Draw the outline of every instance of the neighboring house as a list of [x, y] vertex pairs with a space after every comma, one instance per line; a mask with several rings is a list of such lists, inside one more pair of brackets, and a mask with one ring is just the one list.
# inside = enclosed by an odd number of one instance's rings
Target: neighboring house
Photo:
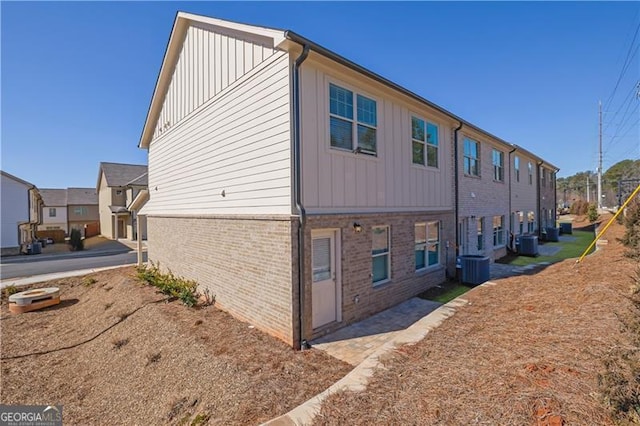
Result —
[[91, 236], [99, 234], [100, 219], [98, 205], [98, 197], [95, 188], [67, 188], [67, 212], [69, 232], [74, 229], [80, 230], [83, 236]]
[[[456, 240], [461, 240], [459, 222], [482, 217], [486, 230], [481, 237], [493, 259], [504, 254], [509, 203], [508, 154], [514, 147], [444, 109], [294, 33], [181, 13], [176, 18], [147, 116], [139, 146], [149, 151], [149, 199], [139, 214], [147, 217], [149, 259], [177, 274], [195, 280], [215, 296], [216, 304], [295, 346], [397, 304], [441, 282], [455, 272]], [[500, 244], [493, 244], [494, 218], [500, 217]], [[501, 152], [500, 171], [494, 167], [493, 150]], [[477, 141], [476, 154], [467, 140]], [[467, 223], [466, 236], [471, 237], [471, 223]]]
[[38, 227], [38, 231], [55, 230], [63, 230], [66, 235], [69, 231], [67, 216], [67, 189], [47, 189], [40, 189], [40, 193], [43, 201], [43, 213], [42, 222]]
[[1, 179], [0, 195], [1, 217], [1, 256], [19, 254], [24, 246], [34, 239], [37, 228], [41, 221], [42, 207], [42, 199], [37, 188], [32, 184], [1, 170]]
[[556, 195], [556, 175], [559, 170], [558, 168], [550, 164], [540, 160], [539, 166], [540, 180], [540, 191], [538, 195], [539, 205], [540, 231], [546, 230], [547, 227], [556, 227], [556, 208], [557, 204]]
[[[106, 237], [112, 239], [124, 238], [132, 240], [137, 240], [137, 219], [136, 210], [130, 209], [131, 204], [136, 198], [141, 190], [147, 190], [147, 166], [115, 163], [101, 162], [100, 166], [97, 185], [101, 234]], [[146, 239], [146, 223], [141, 223], [142, 239]]]

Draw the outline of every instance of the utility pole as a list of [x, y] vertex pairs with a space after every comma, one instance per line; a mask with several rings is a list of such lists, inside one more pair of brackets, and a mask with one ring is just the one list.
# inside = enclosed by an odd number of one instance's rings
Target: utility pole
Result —
[[587, 173], [586, 193], [587, 201], [588, 204], [590, 201], [590, 190], [589, 186], [590, 182], [589, 176]]
[[599, 157], [598, 170], [597, 193], [598, 198], [597, 203], [598, 210], [602, 208], [602, 155], [603, 157], [602, 150], [602, 105], [600, 100], [599, 103]]

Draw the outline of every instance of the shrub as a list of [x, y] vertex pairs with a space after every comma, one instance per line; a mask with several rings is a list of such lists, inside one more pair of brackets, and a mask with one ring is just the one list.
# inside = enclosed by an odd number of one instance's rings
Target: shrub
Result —
[[571, 205], [570, 209], [570, 213], [574, 215], [583, 215], [587, 213], [587, 210], [589, 205], [586, 201], [582, 200], [577, 200]]
[[175, 276], [170, 270], [167, 274], [162, 273], [157, 265], [151, 263], [151, 267], [139, 267], [137, 270], [137, 275], [139, 279], [144, 281], [153, 286], [159, 288], [162, 293], [172, 297], [180, 299], [187, 306], [192, 307], [197, 304], [198, 298], [196, 293], [197, 283], [194, 281]]
[[8, 285], [10, 286], [5, 287], [4, 292], [5, 296], [8, 298], [12, 295], [17, 293], [20, 291], [17, 287], [13, 285]]
[[598, 220], [599, 217], [597, 208], [595, 204], [589, 204], [588, 206], [587, 215], [588, 221], [592, 223]]
[[71, 249], [74, 251], [80, 251], [84, 249], [84, 243], [82, 239], [80, 231], [77, 229], [72, 229], [70, 236], [70, 241]]
[[630, 203], [627, 209], [624, 221], [623, 222], [626, 228], [625, 234], [621, 240], [622, 243], [630, 249], [626, 254], [628, 257], [635, 258], [640, 258], [640, 201], [637, 199]]

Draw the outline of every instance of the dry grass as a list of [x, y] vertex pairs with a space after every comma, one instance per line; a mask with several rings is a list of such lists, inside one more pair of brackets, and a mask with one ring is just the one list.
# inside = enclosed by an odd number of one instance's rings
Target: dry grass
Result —
[[620, 410], [623, 405], [640, 407], [638, 400], [640, 394], [639, 311], [630, 296], [630, 278], [635, 265], [623, 256], [624, 249], [614, 241], [622, 234], [622, 226], [613, 226], [607, 235], [609, 245], [585, 259], [581, 265], [574, 267], [575, 260], [568, 260], [554, 265], [535, 275], [514, 277], [498, 281], [498, 286], [477, 289], [466, 297], [470, 302], [418, 344], [399, 348], [385, 362], [386, 368], [377, 372], [365, 391], [357, 393], [344, 392], [331, 396], [325, 403], [316, 423], [337, 425], [348, 424], [458, 425], [475, 424], [500, 425], [553, 425], [557, 424], [604, 425], [633, 420], [633, 414], [626, 416]]
[[[20, 315], [10, 315], [4, 301], [0, 320], [2, 349], [0, 399], [5, 404], [63, 404], [65, 424], [257, 424], [282, 414], [322, 391], [346, 374], [351, 367], [318, 351], [296, 352], [281, 342], [237, 320], [212, 306], [199, 309], [188, 308], [177, 302], [167, 303], [152, 287], [139, 285], [133, 269], [105, 271], [91, 276], [97, 281], [87, 286], [84, 277], [71, 278], [38, 285], [60, 286], [62, 303], [51, 308]], [[53, 352], [16, 358], [30, 352]]]

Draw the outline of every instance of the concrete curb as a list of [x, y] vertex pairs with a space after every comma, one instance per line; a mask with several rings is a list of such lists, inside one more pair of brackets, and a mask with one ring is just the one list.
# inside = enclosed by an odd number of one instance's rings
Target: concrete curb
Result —
[[5, 265], [21, 263], [27, 263], [43, 261], [57, 260], [78, 258], [95, 257], [129, 253], [136, 250], [128, 249], [99, 250], [95, 251], [87, 250], [79, 252], [55, 254], [34, 255], [30, 255], [11, 257], [7, 257], [0, 259], [0, 265]]
[[58, 279], [79, 276], [86, 275], [97, 272], [113, 269], [135, 266], [137, 264], [133, 263], [133, 264], [120, 265], [88, 269], [46, 274], [20, 278], [12, 278], [0, 281], [0, 289], [10, 286], [19, 287], [42, 282]]
[[497, 285], [491, 281], [487, 281], [459, 297], [441, 306], [413, 324], [404, 331], [385, 343], [343, 378], [324, 391], [283, 415], [262, 424], [271, 426], [300, 425], [309, 425], [320, 411], [322, 403], [328, 396], [341, 391], [351, 391], [356, 392], [364, 390], [369, 380], [378, 368], [382, 367], [381, 358], [385, 355], [390, 353], [397, 347], [408, 344], [414, 344], [420, 341], [431, 331], [438, 327], [448, 318], [455, 314], [457, 309], [470, 303], [463, 297], [479, 288]]

